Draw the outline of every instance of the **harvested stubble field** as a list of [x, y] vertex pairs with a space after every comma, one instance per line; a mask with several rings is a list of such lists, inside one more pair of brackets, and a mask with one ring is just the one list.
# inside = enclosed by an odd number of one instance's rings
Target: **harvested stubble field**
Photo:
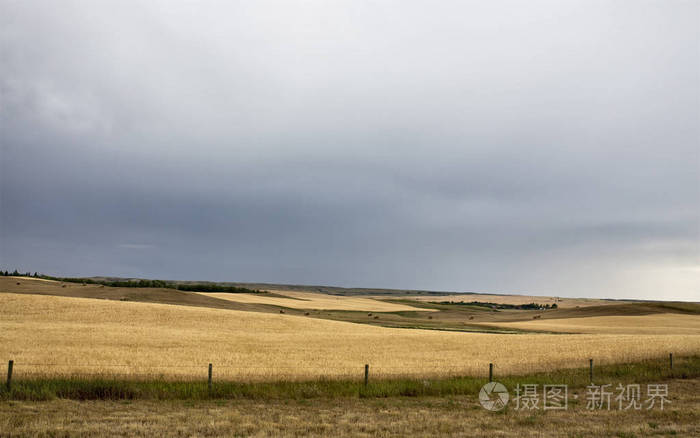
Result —
[[634, 334], [638, 335], [657, 334], [700, 335], [700, 317], [696, 315], [661, 313], [662, 314], [619, 316], [609, 316], [535, 320], [514, 322], [488, 323], [482, 323], [485, 325], [526, 330], [578, 333]]
[[[555, 304], [560, 308], [571, 308], [587, 306], [594, 306], [614, 304], [619, 304], [620, 301], [586, 298], [567, 298], [548, 296], [522, 295], [508, 295], [488, 294], [469, 293], [465, 294], [452, 294], [424, 296], [407, 296], [406, 299], [422, 302], [434, 302], [453, 301], [458, 302], [462, 301], [467, 302], [477, 301], [498, 304], [521, 305], [532, 303], [544, 305], [548, 304], [551, 305]], [[376, 296], [376, 298], [382, 298], [382, 296]]]
[[435, 311], [431, 309], [420, 309], [406, 305], [391, 303], [363, 297], [355, 297], [335, 296], [318, 293], [268, 290], [276, 295], [283, 295], [287, 297], [277, 296], [267, 296], [263, 294], [232, 293], [209, 293], [201, 292], [197, 294], [224, 300], [250, 304], [265, 304], [297, 309], [338, 310], [379, 312], [389, 312], [412, 311], [420, 310], [430, 312]]
[[195, 307], [23, 294], [0, 294], [0, 357], [15, 360], [17, 379], [30, 376], [93, 375], [160, 376], [167, 379], [203, 379], [208, 363], [213, 363], [215, 379], [264, 380], [360, 377], [365, 363], [371, 364], [371, 377], [394, 376], [439, 377], [454, 374], [484, 376], [490, 361], [496, 364], [496, 374], [519, 374], [583, 366], [591, 356], [599, 363], [627, 362], [666, 355], [671, 351], [678, 355], [691, 355], [700, 353], [700, 334], [612, 335], [602, 334], [580, 335], [530, 334], [507, 335], [385, 328], [298, 316]]

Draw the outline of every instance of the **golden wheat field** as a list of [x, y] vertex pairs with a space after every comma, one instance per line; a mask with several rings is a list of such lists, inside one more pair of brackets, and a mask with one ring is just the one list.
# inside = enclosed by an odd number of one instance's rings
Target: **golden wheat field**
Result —
[[663, 313], [649, 315], [611, 316], [589, 317], [537, 320], [516, 322], [494, 323], [483, 323], [483, 325], [503, 327], [527, 330], [532, 330], [575, 333], [637, 334], [655, 334], [700, 335], [700, 316], [680, 314]]
[[434, 311], [430, 309], [422, 309], [405, 305], [380, 301], [369, 298], [349, 296], [337, 296], [308, 292], [283, 291], [272, 290], [268, 291], [289, 297], [289, 298], [242, 293], [233, 294], [229, 293], [198, 293], [198, 294], [220, 299], [244, 303], [266, 304], [298, 309], [335, 310], [346, 310], [380, 312], [415, 311]]
[[601, 363], [619, 362], [666, 355], [670, 350], [679, 355], [700, 353], [700, 335], [628, 335], [582, 334], [578, 335], [522, 334], [514, 335], [397, 329], [317, 319], [309, 317], [145, 303], [2, 293], [0, 297], [0, 358], [15, 360], [15, 376], [78, 374], [123, 374], [133, 376], [162, 376], [168, 378], [204, 378], [208, 362], [214, 364], [215, 377], [253, 380], [360, 376], [365, 363], [370, 364], [372, 376], [402, 375], [439, 376], [455, 373], [484, 376], [489, 362], [495, 363], [496, 373], [526, 373], [557, 368], [586, 366], [589, 356]]

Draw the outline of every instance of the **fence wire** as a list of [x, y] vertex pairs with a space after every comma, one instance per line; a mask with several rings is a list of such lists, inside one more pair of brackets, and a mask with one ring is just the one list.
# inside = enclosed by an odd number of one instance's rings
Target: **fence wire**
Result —
[[[108, 363], [67, 363], [53, 362], [49, 363], [13, 361], [13, 372], [16, 377], [47, 377], [56, 376], [149, 377], [185, 378], [189, 379], [207, 378], [209, 366], [211, 366], [214, 374], [227, 379], [239, 377], [243, 378], [272, 377], [301, 379], [314, 378], [363, 377], [366, 366], [371, 375], [387, 377], [394, 376], [433, 377], [438, 375], [442, 376], [475, 375], [473, 366], [467, 367], [436, 361], [413, 365], [375, 365], [360, 363], [344, 365], [317, 363], [277, 365], [236, 364], [226, 363], [207, 363], [187, 365]], [[483, 363], [484, 373], [477, 373], [485, 376], [488, 364]]]

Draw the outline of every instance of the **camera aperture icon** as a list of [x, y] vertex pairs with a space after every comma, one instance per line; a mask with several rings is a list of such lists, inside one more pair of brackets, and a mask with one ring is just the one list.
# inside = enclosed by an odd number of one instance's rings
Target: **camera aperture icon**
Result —
[[491, 411], [499, 411], [505, 407], [509, 400], [509, 392], [503, 384], [496, 382], [490, 382], [484, 385], [483, 385], [479, 393], [479, 401], [484, 408]]

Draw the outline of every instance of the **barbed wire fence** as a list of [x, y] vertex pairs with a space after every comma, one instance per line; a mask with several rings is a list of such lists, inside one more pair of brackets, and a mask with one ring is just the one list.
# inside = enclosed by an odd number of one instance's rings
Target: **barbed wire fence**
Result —
[[[159, 378], [172, 381], [180, 380], [193, 381], [200, 380], [197, 373], [173, 373], [153, 372], [157, 370], [191, 370], [202, 369], [201, 380], [205, 377], [211, 390], [214, 380], [214, 370], [223, 369], [229, 371], [223, 374], [225, 381], [234, 381], [238, 378], [244, 381], [257, 378], [293, 378], [290, 380], [307, 380], [311, 378], [348, 379], [358, 379], [368, 386], [370, 375], [370, 364], [356, 364], [343, 366], [320, 364], [272, 365], [220, 364], [206, 363], [187, 365], [154, 365], [87, 363], [57, 363], [18, 362], [9, 359], [7, 371], [6, 390], [11, 391], [13, 376], [46, 378], [59, 377], [117, 377], [138, 379], [143, 378]], [[421, 366], [411, 365], [383, 365], [372, 368], [373, 374], [380, 378], [403, 377], [417, 378], [474, 377], [483, 377], [468, 374], [466, 368], [457, 366], [450, 367], [441, 362], [423, 362]], [[588, 358], [590, 384], [594, 382], [594, 358]], [[488, 382], [493, 381], [495, 363], [488, 363]], [[289, 371], [324, 369], [324, 372], [318, 374], [289, 372]], [[118, 369], [126, 368], [129, 372], [90, 372], [91, 370]], [[668, 370], [673, 373], [673, 353], [668, 354]], [[54, 368], [52, 374], [36, 368]], [[60, 368], [65, 368], [66, 372], [60, 373]]]

